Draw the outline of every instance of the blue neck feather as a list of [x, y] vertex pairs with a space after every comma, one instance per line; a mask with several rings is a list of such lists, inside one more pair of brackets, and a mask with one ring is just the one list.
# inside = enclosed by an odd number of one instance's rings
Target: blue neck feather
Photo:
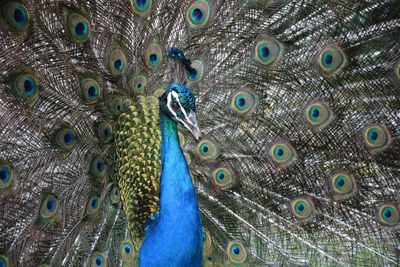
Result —
[[145, 239], [140, 250], [139, 261], [139, 266], [144, 267], [168, 266], [172, 267], [185, 266], [202, 267], [202, 227], [200, 214], [196, 195], [185, 158], [180, 148], [176, 122], [168, 118], [160, 112], [160, 124], [162, 135], [162, 145], [161, 152], [162, 166], [160, 196], [160, 207], [158, 216], [146, 224]]

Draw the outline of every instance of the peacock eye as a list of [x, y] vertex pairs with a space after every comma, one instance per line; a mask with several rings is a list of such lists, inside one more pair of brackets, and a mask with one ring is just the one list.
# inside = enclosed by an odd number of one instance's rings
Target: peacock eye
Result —
[[380, 205], [377, 209], [377, 213], [378, 221], [383, 224], [387, 226], [397, 226], [400, 221], [399, 210], [397, 206], [395, 204], [391, 203], [385, 203]]
[[[28, 9], [24, 4], [20, 3], [10, 2], [5, 5], [2, 9], [2, 13], [4, 17], [10, 24], [15, 30], [20, 31], [25, 30], [30, 24], [30, 14]], [[3, 3], [6, 1], [2, 1]]]
[[173, 110], [177, 110], [180, 109], [180, 106], [178, 102], [174, 101], [171, 103], [171, 106]]
[[46, 197], [42, 202], [40, 209], [40, 216], [45, 219], [47, 219], [53, 217], [56, 213], [58, 209], [59, 203], [57, 197], [51, 194], [47, 196]]
[[[129, 240], [125, 240], [127, 241], [123, 241], [120, 245], [120, 253], [122, 257], [122, 259], [126, 262], [132, 262], [134, 259], [135, 258], [134, 247], [133, 243]], [[126, 266], [128, 265], [123, 265]]]
[[232, 262], [237, 263], [242, 263], [246, 261], [247, 254], [246, 250], [244, 246], [241, 242], [237, 241], [232, 241], [228, 243], [227, 253], [229, 258]]

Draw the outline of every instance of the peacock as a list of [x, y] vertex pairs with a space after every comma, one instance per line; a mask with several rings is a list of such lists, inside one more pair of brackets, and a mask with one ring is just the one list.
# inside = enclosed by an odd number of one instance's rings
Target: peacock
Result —
[[243, 266], [400, 266], [400, 1], [394, 0], [82, 0], [0, 0], [0, 267], [17, 266], [125, 266], [156, 267]]

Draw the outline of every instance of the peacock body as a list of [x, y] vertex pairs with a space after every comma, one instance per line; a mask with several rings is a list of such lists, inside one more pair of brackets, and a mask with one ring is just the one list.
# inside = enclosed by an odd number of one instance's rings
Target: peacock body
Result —
[[377, 266], [398, 266], [400, 262], [400, 88], [400, 4], [398, 0], [375, 1], [317, 0], [191, 0], [86, 0], [2, 0], [0, 7], [0, 266]]

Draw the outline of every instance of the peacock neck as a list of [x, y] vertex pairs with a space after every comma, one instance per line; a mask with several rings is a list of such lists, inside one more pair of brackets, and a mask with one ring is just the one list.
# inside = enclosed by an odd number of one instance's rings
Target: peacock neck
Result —
[[164, 214], [169, 216], [178, 215], [180, 209], [189, 205], [198, 208], [197, 200], [188, 167], [179, 142], [177, 127], [177, 123], [164, 115], [160, 111], [160, 126], [162, 134], [161, 161], [162, 160], [161, 188], [160, 193], [160, 220]]
[[171, 267], [187, 266], [200, 267], [202, 263], [202, 227], [200, 214], [196, 195], [186, 161], [180, 146], [179, 141], [176, 122], [169, 119], [160, 112], [160, 126], [162, 134], [161, 159], [162, 163], [160, 194], [159, 212], [154, 221], [147, 224], [145, 238], [140, 251], [140, 267], [155, 266], [165, 266], [166, 262]]

